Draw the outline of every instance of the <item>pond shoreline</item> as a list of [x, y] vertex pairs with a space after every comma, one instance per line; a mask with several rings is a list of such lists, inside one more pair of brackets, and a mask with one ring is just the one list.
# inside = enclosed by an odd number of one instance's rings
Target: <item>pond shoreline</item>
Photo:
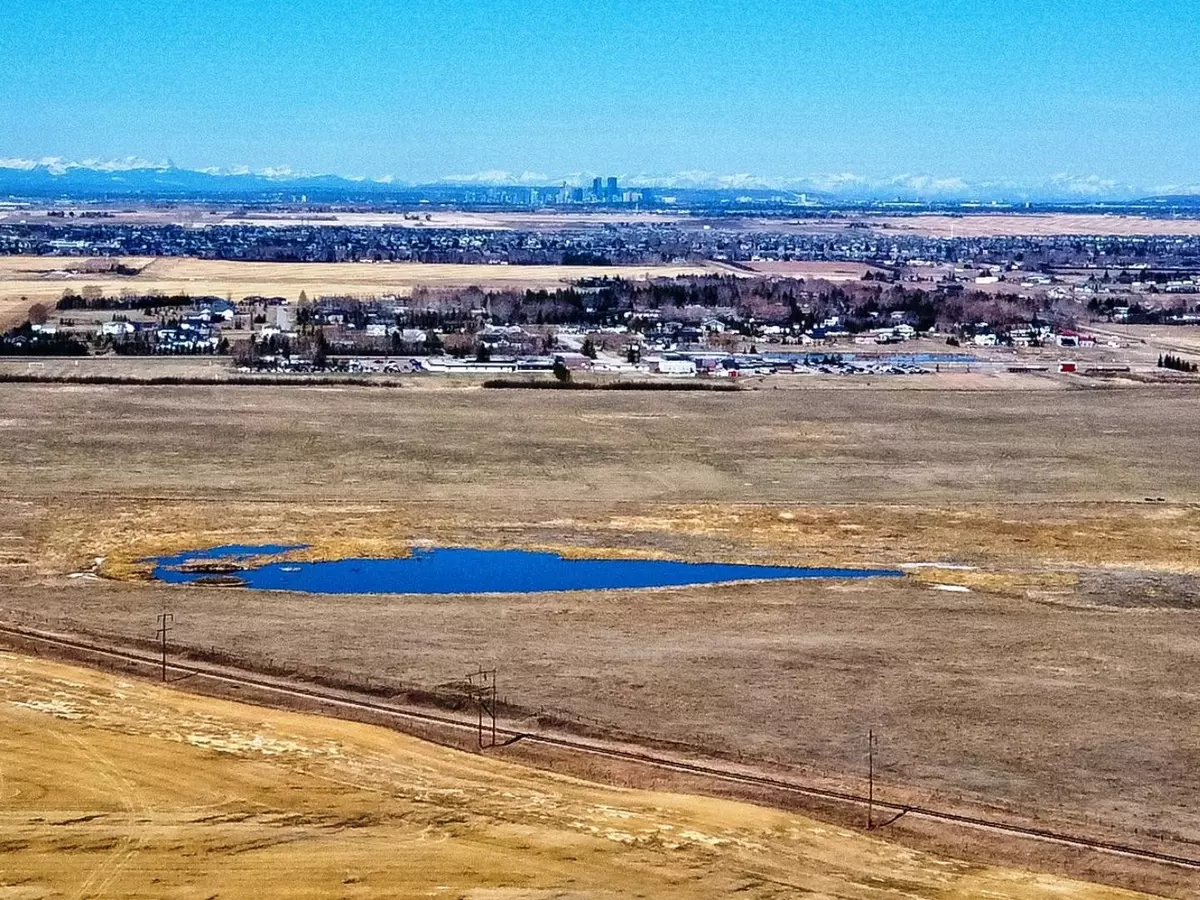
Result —
[[171, 584], [211, 584], [219, 577], [224, 585], [239, 582], [248, 588], [326, 594], [494, 595], [610, 590], [642, 590], [804, 579], [855, 579], [906, 576], [902, 569], [811, 567], [691, 562], [676, 560], [585, 557], [536, 550], [452, 547], [413, 548], [409, 555], [383, 558], [357, 557], [321, 560], [289, 560], [288, 553], [308, 549], [302, 546], [272, 545], [231, 545], [156, 558], [152, 574], [156, 580]]

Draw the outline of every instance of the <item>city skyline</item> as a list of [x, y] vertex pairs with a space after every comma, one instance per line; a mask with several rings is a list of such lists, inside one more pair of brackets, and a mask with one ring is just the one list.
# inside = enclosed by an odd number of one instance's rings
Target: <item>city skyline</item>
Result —
[[[152, 191], [166, 179], [181, 186], [196, 185], [220, 188], [244, 183], [259, 188], [296, 186], [298, 190], [312, 183], [384, 192], [390, 189], [455, 186], [500, 189], [560, 189], [604, 200], [616, 199], [608, 179], [616, 179], [621, 193], [631, 190], [705, 190], [767, 192], [851, 200], [882, 200], [1008, 202], [1130, 201], [1162, 196], [1200, 196], [1200, 184], [1132, 184], [1104, 178], [1057, 173], [1040, 179], [1020, 180], [1000, 178], [975, 180], [912, 173], [874, 179], [847, 172], [819, 173], [803, 176], [783, 176], [697, 171], [666, 173], [599, 173], [589, 170], [551, 174], [527, 171], [516, 173], [495, 169], [423, 179], [400, 178], [391, 173], [381, 176], [352, 175], [341, 172], [303, 172], [284, 165], [253, 169], [247, 166], [189, 168], [168, 160], [153, 161], [135, 157], [107, 160], [70, 160], [60, 157], [26, 158], [0, 158], [0, 191], [18, 195], [25, 189], [40, 186], [61, 188], [65, 195], [108, 188]], [[594, 187], [597, 177], [606, 183], [600, 191]]]

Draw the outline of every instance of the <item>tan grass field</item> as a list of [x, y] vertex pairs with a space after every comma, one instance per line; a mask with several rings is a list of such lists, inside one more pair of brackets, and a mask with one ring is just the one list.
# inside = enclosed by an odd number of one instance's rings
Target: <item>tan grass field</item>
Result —
[[[707, 224], [720, 229], [824, 234], [845, 232], [851, 222], [883, 232], [909, 233], [934, 237], [987, 237], [1069, 235], [1151, 236], [1200, 234], [1200, 218], [1172, 219], [1125, 215], [1055, 213], [965, 212], [961, 215], [927, 214], [886, 216], [848, 215], [844, 218], [732, 218], [713, 220], [683, 212], [627, 210], [571, 210], [555, 209], [505, 212], [435, 211], [408, 213], [384, 211], [307, 212], [300, 210], [244, 215], [242, 210], [217, 206], [123, 207], [112, 208], [113, 218], [100, 221], [113, 224], [175, 224], [198, 228], [228, 225], [289, 226], [302, 224], [365, 227], [447, 228], [548, 231], [630, 224], [672, 224], [687, 228], [700, 228]], [[0, 222], [51, 223], [62, 220], [46, 219], [44, 207], [36, 206], [0, 210]]]
[[850, 262], [827, 262], [821, 261], [799, 262], [755, 262], [748, 265], [753, 271], [764, 274], [806, 279], [819, 279], [836, 282], [859, 281], [869, 272], [878, 272], [883, 271], [874, 266]]
[[934, 237], [987, 237], [1077, 235], [1138, 236], [1200, 235], [1200, 219], [1162, 219], [1134, 216], [1087, 214], [1012, 215], [996, 214], [968, 214], [961, 217], [941, 216], [937, 215], [868, 219], [870, 225], [891, 231], [908, 232]]
[[416, 286], [506, 288], [516, 289], [560, 287], [579, 279], [604, 276], [634, 279], [700, 274], [714, 269], [704, 265], [624, 267], [512, 266], [399, 263], [257, 263], [180, 258], [128, 259], [128, 264], [143, 267], [137, 276], [62, 271], [82, 264], [84, 260], [40, 257], [0, 257], [0, 309], [27, 308], [32, 302], [56, 302], [69, 287], [78, 291], [91, 284], [114, 296], [123, 290], [226, 297], [230, 294], [236, 300], [249, 295], [280, 296], [295, 301], [303, 290], [312, 298], [324, 294], [340, 294], [366, 297], [388, 295], [407, 296]]
[[0, 296], [0, 330], [24, 321], [27, 317], [28, 311], [35, 301], [19, 294], [14, 296]]
[[671, 224], [687, 221], [687, 215], [658, 212], [626, 211], [612, 212], [558, 211], [513, 212], [426, 211], [420, 210], [406, 219], [404, 213], [390, 212], [340, 212], [313, 217], [297, 212], [247, 218], [231, 215], [223, 216], [218, 220], [220, 225], [238, 225], [242, 224], [287, 226], [304, 223], [333, 225], [406, 227], [415, 229], [432, 228], [453, 228], [499, 230], [527, 230], [548, 231], [616, 225], [624, 223], [637, 224]]
[[1131, 345], [1143, 348], [1149, 358], [1165, 350], [1180, 353], [1191, 354], [1189, 361], [1196, 361], [1200, 356], [1200, 328], [1186, 325], [1129, 325], [1108, 323], [1095, 326], [1092, 330], [1104, 335], [1111, 335]]
[[[103, 224], [172, 224], [198, 228], [228, 225], [249, 225], [256, 226], [339, 225], [355, 227], [383, 226], [419, 229], [438, 228], [459, 228], [481, 230], [552, 230], [629, 223], [677, 223], [691, 220], [686, 213], [631, 210], [620, 211], [552, 210], [535, 211], [481, 212], [453, 210], [379, 211], [311, 211], [299, 209], [246, 214], [244, 207], [233, 208], [210, 204], [138, 207], [123, 204], [108, 208], [111, 217], [99, 221]], [[45, 206], [32, 204], [7, 208], [0, 206], [0, 223], [62, 224], [63, 220], [47, 218]], [[68, 211], [59, 204], [55, 210]], [[94, 204], [85, 208], [94, 211]]]
[[191, 696], [159, 686], [0, 652], [0, 847], [0, 889], [7, 897], [209, 897], [310, 898], [378, 896], [530, 900], [635, 896], [660, 898], [779, 897], [799, 891], [811, 896], [865, 900], [903, 895], [916, 898], [1132, 898], [1143, 895], [1018, 870], [975, 865], [922, 853], [795, 815], [729, 801], [611, 788], [438, 747], [381, 728]]
[[[478, 663], [500, 666], [511, 708], [523, 727], [551, 727], [675, 747], [855, 790], [863, 788], [862, 740], [868, 726], [881, 734], [879, 789], [883, 793], [1190, 854], [1200, 834], [1194, 799], [1200, 791], [1200, 639], [1200, 493], [1194, 473], [1197, 394], [1186, 386], [990, 390], [986, 379], [961, 390], [848, 388], [746, 391], [732, 395], [527, 392], [425, 388], [416, 379], [400, 389], [4, 385], [0, 401], [0, 609], [5, 620], [124, 642], [149, 641], [164, 603], [177, 615], [179, 651], [218, 649], [248, 667], [391, 690], [444, 692]], [[403, 553], [415, 543], [555, 548], [574, 553], [808, 565], [925, 565], [894, 581], [784, 583], [517, 597], [329, 597], [161, 586], [144, 580], [146, 554], [232, 543], [310, 543], [309, 557]], [[1103, 880], [1191, 897], [1177, 882], [1132, 881], [1118, 866]], [[1075, 872], [1064, 859], [1027, 862]], [[900, 822], [895, 838], [922, 842]]]
[[1139, 236], [1192, 235], [1200, 234], [1200, 219], [1162, 219], [1137, 216], [1051, 213], [1047, 214], [981, 213], [878, 216], [867, 215], [833, 218], [745, 219], [736, 227], [756, 231], [807, 234], [844, 233], [851, 222], [879, 233], [885, 238], [887, 233], [912, 234], [930, 237], [998, 237], [1071, 235]]

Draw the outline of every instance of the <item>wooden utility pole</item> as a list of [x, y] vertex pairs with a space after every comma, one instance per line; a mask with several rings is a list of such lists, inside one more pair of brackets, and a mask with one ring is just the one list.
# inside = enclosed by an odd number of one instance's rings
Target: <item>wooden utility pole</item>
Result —
[[[477, 733], [478, 745], [480, 749], [497, 746], [497, 726], [496, 722], [497, 702], [497, 669], [484, 670], [480, 666], [477, 671], [468, 675], [468, 695], [476, 702], [478, 716], [477, 723]], [[484, 737], [485, 729], [485, 714], [490, 720], [490, 743], [485, 743]]]
[[167, 639], [169, 631], [173, 628], [173, 613], [164, 612], [157, 615], [158, 627], [156, 634], [161, 640], [161, 677], [163, 682], [167, 682]]
[[867, 830], [873, 829], [873, 806], [874, 784], [873, 772], [874, 770], [874, 752], [876, 740], [873, 729], [869, 729], [868, 736], [868, 761], [869, 769], [868, 792], [868, 817]]

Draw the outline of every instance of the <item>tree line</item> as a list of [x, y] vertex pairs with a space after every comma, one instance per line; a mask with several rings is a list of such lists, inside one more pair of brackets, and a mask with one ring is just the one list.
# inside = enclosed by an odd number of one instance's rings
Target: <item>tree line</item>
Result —
[[1169, 353], [1158, 356], [1157, 367], [1183, 372], [1192, 373], [1196, 373], [1200, 368], [1196, 362], [1191, 362], [1181, 357]]
[[86, 345], [67, 332], [48, 332], [36, 330], [31, 322], [27, 322], [0, 335], [0, 356], [82, 356], [88, 353]]
[[82, 294], [68, 288], [56, 303], [56, 308], [61, 311], [83, 310], [90, 311], [111, 311], [140, 310], [146, 312], [166, 308], [199, 306], [220, 299], [215, 297], [193, 297], [186, 294], [171, 294], [151, 293], [140, 295], [105, 296], [98, 288], [92, 289], [84, 287]]

